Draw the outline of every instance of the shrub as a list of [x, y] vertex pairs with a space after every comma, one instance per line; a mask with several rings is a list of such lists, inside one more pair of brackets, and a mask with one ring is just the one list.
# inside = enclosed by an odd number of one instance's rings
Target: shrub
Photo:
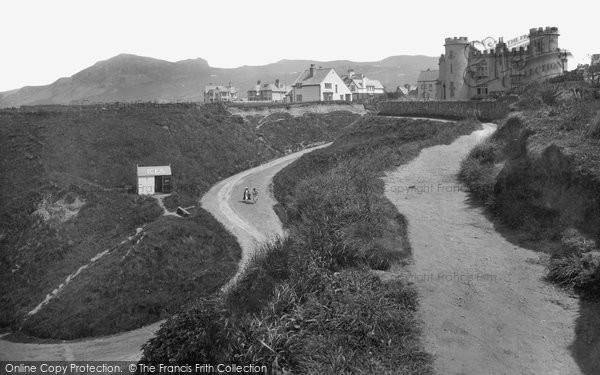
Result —
[[590, 126], [587, 132], [587, 135], [592, 138], [596, 139], [600, 139], [600, 111], [598, 111], [591, 121]]
[[552, 85], [553, 86], [545, 86], [540, 90], [539, 95], [544, 104], [548, 105], [549, 106], [553, 106], [557, 104], [558, 99], [560, 95], [560, 91], [559, 90], [556, 86]]
[[571, 254], [563, 257], [551, 259], [548, 268], [547, 279], [564, 287], [573, 288], [586, 292], [596, 292], [600, 290], [600, 251], [592, 251], [581, 254]]
[[496, 145], [492, 142], [483, 141], [478, 144], [469, 152], [468, 157], [473, 159], [479, 162], [479, 163], [488, 164], [494, 163], [496, 156]]

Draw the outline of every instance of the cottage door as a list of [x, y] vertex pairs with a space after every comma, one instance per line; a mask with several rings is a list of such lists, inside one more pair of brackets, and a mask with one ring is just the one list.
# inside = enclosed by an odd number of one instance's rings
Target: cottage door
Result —
[[162, 187], [163, 185], [162, 181], [163, 177], [161, 176], [155, 176], [155, 189], [154, 189], [156, 193], [162, 193], [163, 191]]

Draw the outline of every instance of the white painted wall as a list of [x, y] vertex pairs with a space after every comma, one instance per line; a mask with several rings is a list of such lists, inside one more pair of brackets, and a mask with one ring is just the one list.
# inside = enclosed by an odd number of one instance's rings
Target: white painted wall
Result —
[[320, 94], [319, 85], [315, 85], [313, 86], [304, 86], [300, 88], [296, 87], [292, 89], [293, 97], [293, 101], [296, 102], [298, 101], [297, 98], [298, 95], [302, 95], [302, 102], [315, 101], [320, 101], [322, 97]]
[[[339, 75], [332, 69], [327, 75], [321, 84], [321, 95], [319, 100], [324, 101], [324, 93], [332, 93], [333, 97], [333, 100], [345, 100], [346, 94], [351, 94], [351, 92]], [[331, 83], [331, 88], [325, 88], [325, 83]], [[337, 92], [336, 89], [336, 84], [337, 86]]]
[[155, 179], [153, 175], [149, 177], [138, 177], [138, 194], [141, 195], [149, 195], [154, 194], [155, 183]]

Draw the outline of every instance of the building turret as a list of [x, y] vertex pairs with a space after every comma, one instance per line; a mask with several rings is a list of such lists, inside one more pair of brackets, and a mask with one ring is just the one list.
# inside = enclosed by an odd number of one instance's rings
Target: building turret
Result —
[[439, 97], [444, 100], [461, 100], [468, 99], [468, 91], [469, 87], [465, 85], [464, 78], [465, 72], [467, 68], [470, 50], [470, 44], [467, 37], [454, 37], [445, 39], [445, 52], [443, 56], [439, 61], [440, 91]]

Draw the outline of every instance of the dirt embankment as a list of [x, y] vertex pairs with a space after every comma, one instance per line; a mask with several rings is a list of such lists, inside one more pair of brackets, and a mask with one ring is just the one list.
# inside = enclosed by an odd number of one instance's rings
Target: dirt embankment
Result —
[[281, 113], [286, 113], [295, 117], [299, 117], [309, 113], [321, 114], [339, 111], [345, 111], [361, 115], [367, 114], [367, 112], [362, 104], [328, 104], [326, 105], [316, 104], [301, 106], [294, 105], [284, 106], [268, 106], [253, 108], [255, 107], [240, 107], [232, 106], [226, 107], [231, 114], [244, 117], [253, 116], [261, 116], [265, 118], [272, 114]]

